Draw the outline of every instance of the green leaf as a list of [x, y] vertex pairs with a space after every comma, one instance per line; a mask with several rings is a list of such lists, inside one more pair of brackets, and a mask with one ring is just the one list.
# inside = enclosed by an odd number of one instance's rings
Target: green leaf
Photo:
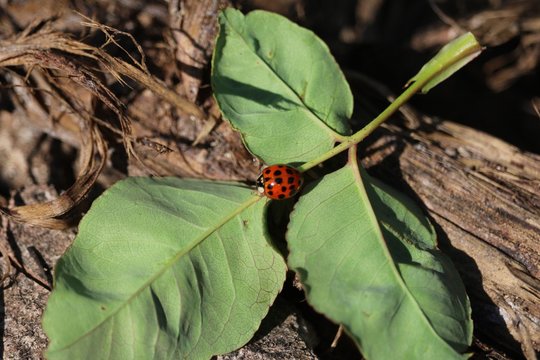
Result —
[[482, 52], [483, 48], [478, 42], [472, 33], [468, 32], [445, 45], [429, 62], [425, 64], [417, 74], [409, 80], [408, 84], [432, 77], [422, 88], [422, 93], [426, 93], [452, 75], [475, 58]]
[[416, 205], [407, 197], [380, 181], [369, 176], [361, 170], [362, 178], [367, 190], [368, 196], [393, 259], [403, 279], [429, 320], [436, 332], [458, 352], [465, 352], [472, 342], [473, 328], [470, 304], [464, 286], [458, 273], [450, 259], [437, 249], [436, 232], [431, 224]]
[[291, 215], [288, 234], [290, 267], [299, 273], [309, 302], [314, 308], [334, 321], [343, 325], [367, 359], [461, 359], [467, 356], [461, 354], [471, 342], [470, 306], [459, 277], [449, 262], [435, 247], [435, 235], [432, 228], [417, 208], [378, 183], [365, 185], [354, 160], [345, 167], [326, 176], [311, 189], [307, 188]]
[[265, 225], [264, 203], [253, 196], [251, 189], [236, 184], [168, 178], [130, 178], [116, 184], [98, 199], [81, 222], [79, 234], [73, 245], [59, 261], [55, 273], [55, 287], [49, 299], [43, 322], [50, 344], [47, 353], [48, 359], [82, 359], [92, 354], [92, 359], [167, 358], [203, 359], [234, 350], [250, 340], [283, 284], [286, 267], [281, 255], [270, 245]]
[[324, 43], [310, 31], [302, 28], [279, 15], [262, 11], [254, 11], [245, 16], [235, 9], [227, 9], [219, 16], [220, 31], [215, 48], [212, 67], [212, 83], [217, 101], [223, 114], [242, 135], [245, 143], [249, 150], [268, 164], [306, 162], [331, 149], [336, 140], [343, 140], [350, 132], [348, 121], [352, 113], [353, 101], [350, 89], [341, 71]]

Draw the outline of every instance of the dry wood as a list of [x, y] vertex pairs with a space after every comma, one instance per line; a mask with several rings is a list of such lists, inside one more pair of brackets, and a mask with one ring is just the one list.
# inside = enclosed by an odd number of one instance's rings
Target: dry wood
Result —
[[[31, 123], [36, 124], [46, 132], [80, 148], [80, 171], [75, 183], [55, 200], [47, 203], [27, 205], [7, 209], [0, 206], [0, 213], [18, 221], [53, 228], [63, 228], [70, 225], [69, 221], [57, 218], [67, 214], [83, 200], [102, 171], [107, 157], [107, 145], [98, 124], [120, 134], [127, 153], [142, 162], [133, 148], [133, 142], [139, 143], [141, 139], [134, 139], [131, 132], [131, 122], [125, 112], [125, 106], [97, 75], [91, 67], [77, 60], [80, 56], [89, 61], [93, 60], [121, 84], [125, 84], [122, 75], [139, 82], [162, 98], [195, 118], [201, 118], [205, 115], [197, 106], [178, 95], [147, 72], [143, 54], [141, 62], [137, 62], [132, 56], [128, 55], [134, 64], [130, 64], [99, 49], [75, 40], [55, 30], [53, 19], [33, 23], [23, 31], [8, 39], [0, 41], [0, 68], [13, 83], [13, 103], [23, 112], [27, 113]], [[98, 99], [110, 110], [116, 114], [121, 128], [117, 130], [112, 124], [95, 116], [91, 97]], [[122, 49], [117, 43], [114, 36], [120, 33], [131, 38], [142, 55], [142, 50], [131, 36], [87, 19], [86, 26], [100, 30], [106, 35], [108, 43], [113, 43]], [[142, 142], [159, 150], [159, 154], [166, 147], [148, 138]], [[24, 67], [27, 75], [23, 77], [10, 69], [14, 67]], [[29, 83], [29, 79], [38, 84], [34, 87]], [[51, 103], [50, 109], [43, 106], [44, 103]], [[81, 94], [80, 89], [86, 90], [87, 94]], [[36, 96], [36, 93], [42, 94], [43, 98]], [[75, 95], [82, 95], [79, 100]], [[64, 81], [68, 78], [72, 83]]]
[[170, 24], [176, 44], [176, 56], [180, 64], [182, 72], [181, 71], [182, 84], [185, 96], [192, 101], [196, 101], [201, 85], [201, 80], [203, 76], [203, 70], [208, 64], [213, 48], [214, 41], [218, 31], [217, 16], [220, 10], [230, 5], [229, 0], [171, 0], [169, 4]]
[[[413, 126], [388, 125], [380, 138], [368, 147], [365, 163], [373, 174], [398, 187], [407, 192], [425, 206], [438, 230], [440, 247], [452, 258], [466, 285], [472, 303], [475, 335], [512, 353], [522, 353], [528, 359], [533, 359], [540, 348], [540, 156], [524, 152], [491, 136], [451, 122], [420, 121], [416, 118]], [[395, 179], [403, 179], [400, 184]]]

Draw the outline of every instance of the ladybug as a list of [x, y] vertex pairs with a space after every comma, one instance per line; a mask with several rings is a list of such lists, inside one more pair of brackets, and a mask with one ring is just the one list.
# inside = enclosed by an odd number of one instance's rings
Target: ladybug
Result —
[[264, 168], [257, 180], [257, 189], [259, 193], [264, 195], [271, 199], [278, 200], [288, 199], [295, 195], [301, 187], [303, 182], [303, 176], [298, 170], [286, 165], [271, 165]]

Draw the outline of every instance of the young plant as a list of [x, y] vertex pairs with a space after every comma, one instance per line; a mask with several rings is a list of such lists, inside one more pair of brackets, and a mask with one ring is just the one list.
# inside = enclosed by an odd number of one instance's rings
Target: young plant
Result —
[[[417, 92], [429, 90], [478, 55], [481, 48], [470, 33], [449, 44], [412, 79], [403, 94], [365, 128], [352, 135], [348, 122], [352, 112], [353, 100], [348, 84], [325, 44], [312, 33], [275, 14], [257, 10], [246, 16], [229, 8], [220, 15], [220, 32], [213, 57], [212, 80], [215, 96], [224, 115], [241, 134], [248, 149], [267, 164], [288, 164], [304, 171], [347, 149], [349, 158], [345, 166], [305, 186], [291, 214], [287, 234], [289, 268], [298, 273], [310, 304], [318, 311], [342, 325], [367, 359], [462, 359], [473, 337], [469, 302], [455, 268], [436, 247], [436, 235], [428, 220], [409, 199], [367, 175], [359, 163], [355, 146]], [[51, 341], [46, 356], [51, 359], [75, 359], [92, 355], [92, 359], [157, 358], [203, 359], [235, 350], [250, 340], [284, 283], [287, 264], [268, 233], [266, 218], [268, 199], [257, 195], [253, 188], [240, 183], [166, 178], [128, 178], [114, 185], [96, 200], [80, 224], [78, 238], [56, 265], [54, 289], [49, 298], [42, 325]]]

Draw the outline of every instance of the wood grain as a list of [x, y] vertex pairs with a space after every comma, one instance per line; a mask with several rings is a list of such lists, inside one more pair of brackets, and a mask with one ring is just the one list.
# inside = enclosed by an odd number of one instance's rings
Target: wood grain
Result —
[[203, 75], [203, 70], [207, 65], [213, 49], [213, 46], [218, 29], [217, 17], [220, 10], [230, 5], [229, 0], [171, 0], [169, 4], [170, 24], [176, 44], [176, 57], [180, 64], [182, 84], [184, 95], [190, 100], [195, 102], [200, 88]]

